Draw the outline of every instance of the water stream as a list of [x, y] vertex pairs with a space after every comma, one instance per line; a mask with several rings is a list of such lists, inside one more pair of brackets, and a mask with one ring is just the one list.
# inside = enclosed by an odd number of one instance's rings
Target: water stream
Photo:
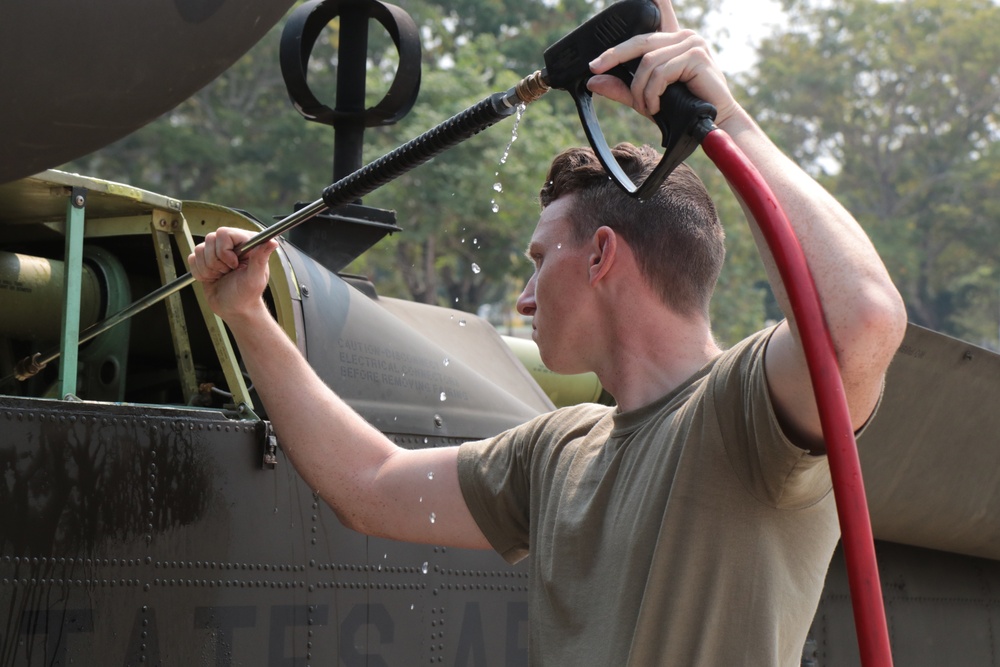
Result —
[[[526, 107], [525, 103], [521, 103], [517, 107], [510, 140], [507, 144], [503, 153], [499, 161], [499, 165], [504, 165], [508, 158], [512, 146], [518, 137], [518, 129]], [[496, 197], [491, 199], [491, 209], [493, 213], [498, 213], [500, 208]], [[497, 179], [492, 187], [495, 192], [502, 193], [503, 187], [501, 182]], [[494, 174], [495, 178], [499, 178], [500, 173], [499, 169]]]

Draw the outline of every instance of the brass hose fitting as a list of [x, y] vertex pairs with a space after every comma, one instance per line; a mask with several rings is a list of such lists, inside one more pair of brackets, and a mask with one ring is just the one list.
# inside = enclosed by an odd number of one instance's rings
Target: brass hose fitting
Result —
[[523, 104], [528, 104], [538, 99], [543, 95], [550, 90], [550, 86], [545, 82], [542, 72], [536, 70], [534, 73], [524, 78], [514, 87], [517, 96]]
[[542, 71], [535, 71], [534, 73], [523, 78], [517, 84], [502, 94], [502, 103], [506, 108], [511, 109], [521, 104], [528, 104], [538, 99], [551, 89], [545, 79], [545, 76]]

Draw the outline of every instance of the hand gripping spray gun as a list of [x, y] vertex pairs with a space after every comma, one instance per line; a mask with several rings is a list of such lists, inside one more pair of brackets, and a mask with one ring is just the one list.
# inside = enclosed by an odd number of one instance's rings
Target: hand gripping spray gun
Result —
[[[820, 414], [840, 523], [862, 665], [866, 667], [890, 667], [892, 661], [872, 534], [855, 439], [832, 340], [828, 331], [814, 282], [801, 248], [780, 205], [758, 171], [725, 132], [714, 126], [715, 108], [692, 95], [683, 83], [670, 84], [661, 98], [661, 110], [653, 118], [661, 131], [665, 152], [655, 171], [637, 187], [619, 166], [598, 126], [586, 82], [590, 75], [588, 64], [594, 53], [591, 49], [606, 29], [599, 15], [545, 51], [548, 85], [571, 92], [589, 141], [608, 173], [628, 194], [641, 198], [656, 190], [676, 166], [685, 160], [699, 143], [748, 206], [771, 251], [788, 294], [802, 342]], [[649, 0], [626, 0], [606, 10], [614, 13], [619, 5], [629, 5], [627, 12], [651, 31], [659, 27], [659, 9]], [[632, 61], [610, 70], [627, 85], [631, 84], [638, 62]]]

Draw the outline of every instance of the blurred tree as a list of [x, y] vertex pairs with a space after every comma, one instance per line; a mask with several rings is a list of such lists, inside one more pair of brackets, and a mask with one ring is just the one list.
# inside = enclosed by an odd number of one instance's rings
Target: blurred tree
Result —
[[[403, 231], [377, 245], [346, 270], [373, 277], [381, 293], [470, 310], [492, 303], [494, 312], [509, 312], [531, 269], [521, 255], [538, 216], [537, 192], [552, 156], [565, 147], [586, 142], [570, 96], [555, 90], [527, 108], [506, 162], [499, 163], [512, 138], [515, 119], [508, 119], [368, 196], [365, 204], [395, 210]], [[281, 26], [277, 26], [243, 59], [211, 85], [151, 125], [68, 168], [126, 182], [181, 198], [209, 200], [253, 212], [264, 222], [290, 211], [294, 202], [315, 200], [332, 175], [333, 131], [325, 126], [307, 122], [291, 110], [278, 67], [278, 48]], [[423, 44], [423, 77], [420, 96], [411, 113], [396, 126], [367, 130], [364, 161], [373, 160], [495, 91], [505, 89], [541, 65], [545, 48], [607, 3], [582, 0], [505, 0], [448, 2], [415, 0], [403, 3], [420, 28]], [[698, 152], [690, 159], [719, 199], [720, 212], [729, 230], [729, 258], [713, 308], [717, 336], [731, 343], [759, 327], [764, 319], [763, 275], [740, 210], [713, 166]], [[334, 21], [322, 32], [309, 64], [309, 82], [318, 98], [334, 107], [339, 21]], [[625, 140], [659, 145], [660, 137], [654, 126], [624, 107], [598, 100], [598, 114], [610, 143]], [[397, 57], [389, 39], [374, 22], [369, 32], [368, 105], [374, 105], [384, 95], [395, 72]], [[698, 27], [720, 0], [696, 0], [679, 7], [684, 25]]]
[[875, 242], [904, 298], [913, 322], [982, 344], [996, 344], [1000, 273], [997, 268], [1000, 239], [1000, 204], [996, 195], [1000, 181], [1000, 116], [1000, 40], [1000, 7], [988, 0], [914, 0], [907, 2], [882, 2], [875, 0], [838, 0], [823, 2], [787, 1], [792, 29], [764, 43], [758, 68], [740, 78], [760, 122], [803, 165], [820, 178], [860, 220]]

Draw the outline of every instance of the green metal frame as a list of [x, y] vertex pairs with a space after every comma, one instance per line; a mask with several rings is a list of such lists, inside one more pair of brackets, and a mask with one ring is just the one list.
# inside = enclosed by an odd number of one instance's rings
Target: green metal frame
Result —
[[80, 187], [71, 187], [66, 210], [64, 292], [64, 299], [60, 340], [61, 352], [58, 378], [59, 396], [63, 398], [75, 396], [77, 391], [78, 357], [80, 326], [81, 290], [83, 265], [84, 226], [87, 189]]

